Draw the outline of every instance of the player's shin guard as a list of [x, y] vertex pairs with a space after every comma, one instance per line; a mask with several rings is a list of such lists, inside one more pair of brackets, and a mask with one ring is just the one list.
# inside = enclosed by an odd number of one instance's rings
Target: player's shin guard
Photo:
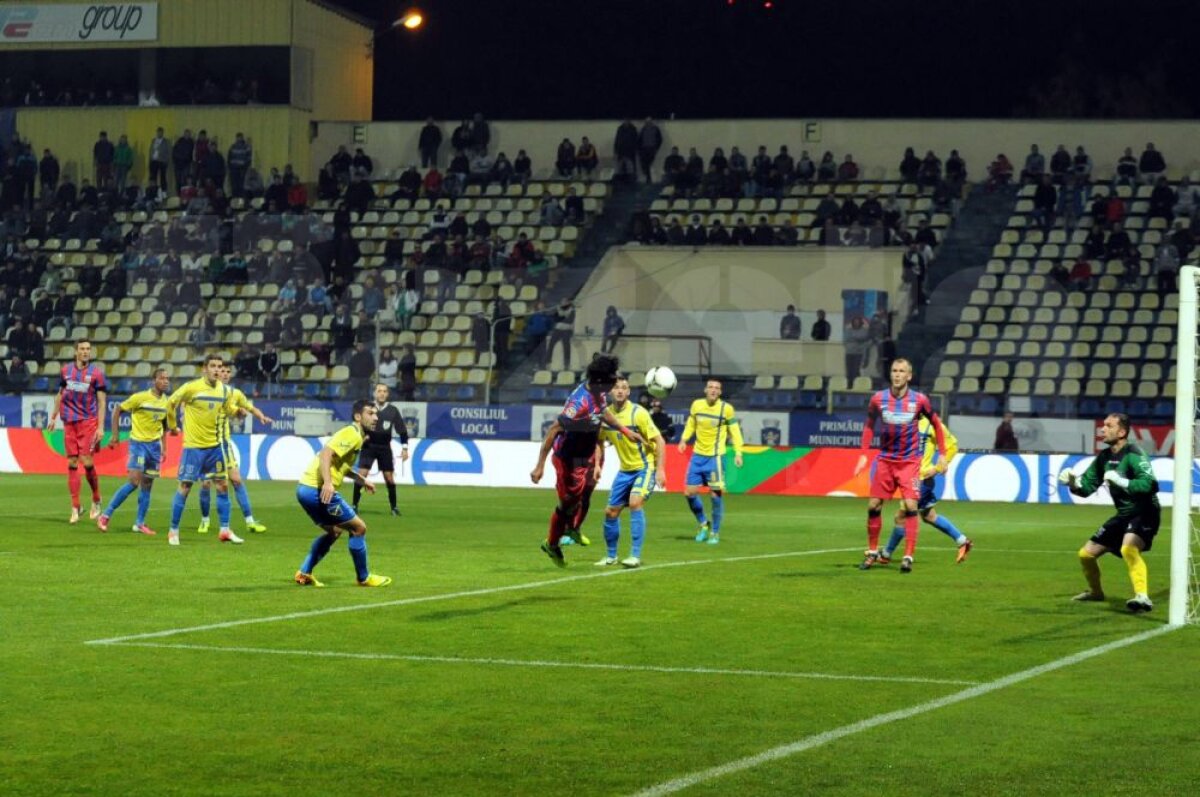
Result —
[[367, 549], [365, 537], [360, 535], [352, 535], [349, 540], [349, 549], [355, 568], [357, 577], [359, 581], [364, 581], [368, 578], [370, 574], [367, 562]]
[[187, 498], [186, 494], [176, 491], [173, 498], [170, 529], [173, 530], [178, 530], [186, 503]]
[[218, 490], [216, 498], [217, 512], [221, 530], [229, 528], [231, 513], [231, 502], [227, 491]]
[[98, 475], [95, 470], [94, 466], [85, 466], [84, 472], [88, 483], [92, 490], [92, 499], [94, 503], [98, 503], [101, 499]]
[[324, 533], [319, 535], [314, 539], [309, 552], [300, 568], [301, 572], [307, 573], [311, 573], [329, 551], [336, 538], [334, 535]]
[[1099, 566], [1096, 557], [1090, 554], [1085, 548], [1081, 548], [1078, 553], [1082, 568], [1091, 593], [1098, 596], [1103, 594], [1101, 583], [1101, 576]]
[[547, 540], [550, 545], [555, 546], [559, 545], [564, 532], [568, 525], [568, 517], [570, 516], [558, 507], [551, 514]]
[[889, 540], [885, 548], [884, 552], [889, 558], [896, 549], [905, 536], [905, 532], [902, 526], [897, 525], [893, 526]]
[[912, 557], [914, 554], [919, 532], [919, 517], [917, 511], [909, 511], [905, 510], [905, 557]]
[[719, 533], [724, 514], [723, 495], [714, 491], [711, 496], [712, 532], [715, 535]]
[[250, 520], [254, 519], [251, 505], [247, 490], [244, 482], [237, 484], [234, 488], [234, 493], [240, 509], [244, 517]]
[[147, 486], [139, 490], [137, 509], [136, 525], [141, 526], [145, 524], [146, 517], [149, 509], [151, 497], [151, 488]]
[[202, 485], [199, 489], [199, 505], [202, 519], [206, 520], [210, 517], [211, 497], [211, 488]]
[[136, 488], [133, 484], [126, 481], [113, 495], [103, 512], [105, 516], [111, 517], [116, 510]]
[[1139, 549], [1131, 545], [1122, 545], [1121, 554], [1127, 566], [1135, 595], [1143, 595], [1148, 594], [1148, 576], [1147, 567]]
[[646, 520], [644, 510], [640, 509], [630, 509], [631, 549], [631, 556], [640, 559], [646, 528]]
[[955, 543], [960, 545], [966, 541], [966, 537], [949, 519], [944, 516], [939, 515], [932, 525], [939, 530], [951, 538]]
[[617, 553], [619, 537], [619, 517], [610, 517], [606, 516], [604, 520], [603, 529], [607, 552], [608, 557], [616, 557]]
[[868, 551], [878, 551], [878, 547], [879, 539], [882, 527], [882, 509], [869, 510], [867, 514]]
[[68, 466], [68, 485], [73, 507], [77, 509], [80, 507], [80, 492], [82, 477], [77, 466]]
[[687, 504], [698, 522], [702, 525], [707, 521], [702, 502], [699, 496], [694, 495], [686, 497]]
[[397, 507], [397, 491], [395, 483], [387, 483], [386, 486], [390, 507], [394, 511]]

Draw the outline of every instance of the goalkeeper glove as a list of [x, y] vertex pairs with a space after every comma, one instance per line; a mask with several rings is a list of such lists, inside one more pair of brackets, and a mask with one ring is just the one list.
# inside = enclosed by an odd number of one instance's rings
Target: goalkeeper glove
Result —
[[1071, 487], [1074, 487], [1076, 483], [1076, 474], [1072, 471], [1067, 469], [1060, 472], [1058, 479], [1061, 484]]
[[1119, 487], [1123, 489], [1127, 489], [1129, 485], [1129, 479], [1120, 475], [1115, 470], [1106, 472], [1104, 477], [1104, 481], [1113, 486]]

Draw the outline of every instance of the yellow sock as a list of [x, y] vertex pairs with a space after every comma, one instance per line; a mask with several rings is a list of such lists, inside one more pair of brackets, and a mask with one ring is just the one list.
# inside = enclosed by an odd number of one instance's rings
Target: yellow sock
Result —
[[1078, 554], [1084, 574], [1092, 594], [1098, 596], [1103, 594], [1100, 571], [1096, 557], [1088, 553], [1086, 549], [1080, 548]]
[[1123, 558], [1127, 565], [1135, 594], [1148, 594], [1148, 576], [1147, 567], [1138, 548], [1131, 545], [1122, 545], [1121, 552]]

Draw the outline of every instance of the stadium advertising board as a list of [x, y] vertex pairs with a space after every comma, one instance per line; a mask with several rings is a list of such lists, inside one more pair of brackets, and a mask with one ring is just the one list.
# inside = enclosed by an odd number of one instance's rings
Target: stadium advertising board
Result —
[[11, 44], [52, 42], [65, 43], [119, 42], [132, 41], [156, 41], [158, 37], [158, 2], [141, 3], [47, 4], [0, 4], [0, 42]]
[[790, 434], [788, 438], [789, 445], [805, 447], [856, 447], [860, 444], [866, 417], [865, 412], [852, 413], [792, 412], [790, 418]]
[[[742, 430], [743, 438], [747, 445], [777, 446], [787, 445], [791, 426], [788, 413], [745, 411], [738, 409], [736, 415]], [[562, 411], [561, 405], [536, 405], [531, 408], [530, 427], [526, 439], [540, 441], [544, 438], [545, 432]], [[687, 411], [672, 410], [667, 412], [672, 421], [673, 427], [667, 442], [677, 442], [686, 424]]]
[[439, 438], [489, 439], [528, 440], [534, 408], [520, 405], [467, 405], [430, 403], [425, 406], [426, 422], [424, 436]]
[[20, 397], [12, 396], [0, 396], [0, 426], [7, 427], [18, 427], [23, 425], [24, 421], [23, 401]]
[[[1093, 444], [1099, 424], [1089, 420], [1026, 418], [1018, 417], [1013, 420], [1013, 428], [1021, 451], [1046, 452], [1093, 452], [1097, 450]], [[1000, 418], [992, 416], [954, 416], [947, 421], [963, 449], [990, 449], [995, 441], [996, 429], [1001, 422]]]

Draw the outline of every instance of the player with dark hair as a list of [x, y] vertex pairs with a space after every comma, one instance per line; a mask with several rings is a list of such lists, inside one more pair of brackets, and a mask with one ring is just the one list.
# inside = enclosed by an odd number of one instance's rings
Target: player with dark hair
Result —
[[163, 455], [164, 422], [173, 434], [177, 434], [177, 422], [175, 413], [168, 412], [170, 380], [166, 369], [160, 368], [155, 371], [151, 388], [134, 394], [114, 408], [111, 425], [113, 432], [109, 447], [117, 447], [119, 420], [122, 412], [128, 412], [131, 418], [131, 435], [128, 443], [127, 482], [119, 488], [97, 520], [97, 524], [102, 533], [107, 531], [112, 514], [135, 490], [139, 490], [136, 519], [132, 527], [133, 531], [151, 536], [157, 533], [145, 524], [154, 480], [158, 477]]
[[[226, 413], [221, 421], [223, 432], [222, 439], [227, 475], [235, 497], [244, 517], [248, 531], [256, 533], [264, 533], [268, 528], [255, 520], [247, 489], [241, 473], [237, 449], [232, 440], [231, 414]], [[251, 413], [260, 423], [268, 425], [274, 422], [258, 409], [240, 389], [231, 385], [232, 369], [229, 364], [223, 363], [219, 379], [231, 389], [233, 403], [236, 408], [234, 415], [241, 416]], [[211, 479], [204, 479], [200, 485], [199, 496], [201, 519], [197, 533], [207, 533], [210, 525], [210, 495]]]
[[607, 394], [617, 382], [619, 363], [618, 357], [597, 353], [586, 370], [586, 380], [574, 389], [568, 398], [560, 415], [547, 429], [531, 479], [536, 485], [543, 476], [547, 457], [553, 449], [558, 503], [550, 519], [547, 540], [540, 547], [558, 567], [566, 567], [566, 562], [560, 544], [564, 534], [571, 534], [577, 543], [587, 545], [590, 541], [579, 531], [589, 510], [590, 496], [599, 477], [596, 454], [601, 423], [606, 424], [631, 440], [644, 443], [642, 436], [620, 424], [607, 406]]
[[[723, 497], [725, 477], [724, 459], [728, 443], [733, 443], [735, 467], [742, 468], [744, 440], [732, 404], [722, 398], [723, 385], [720, 379], [711, 376], [706, 382], [704, 397], [693, 401], [678, 447], [679, 453], [685, 453], [688, 440], [694, 436], [695, 440], [687, 471], [684, 494], [688, 505], [699, 525], [694, 541], [714, 545], [719, 544], [724, 510]], [[706, 518], [699, 492], [703, 485], [710, 489], [711, 518]]]
[[1073, 495], [1088, 497], [1106, 484], [1118, 513], [1102, 524], [1099, 530], [1083, 545], [1078, 554], [1089, 589], [1073, 597], [1077, 601], [1104, 601], [1098, 558], [1106, 553], [1118, 555], [1125, 561], [1135, 595], [1126, 602], [1127, 610], [1136, 613], [1152, 611], [1153, 605], [1148, 595], [1148, 572], [1142, 553], [1150, 550], [1160, 525], [1161, 509], [1157, 495], [1159, 486], [1148, 457], [1142, 449], [1129, 441], [1130, 418], [1122, 412], [1106, 416], [1103, 426], [1103, 439], [1108, 448], [1099, 453], [1081, 477], [1067, 468], [1059, 474], [1059, 480]]
[[47, 428], [52, 432], [59, 418], [63, 421], [64, 448], [68, 461], [68, 483], [72, 504], [72, 510], [69, 522], [73, 524], [79, 521], [81, 510], [80, 500], [81, 480], [78, 467], [82, 461], [85, 476], [92, 491], [92, 502], [89, 517], [94, 520], [101, 515], [101, 497], [98, 478], [94, 465], [93, 454], [103, 440], [108, 386], [103, 369], [91, 362], [93, 351], [91, 342], [84, 337], [76, 341], [74, 361], [61, 367], [59, 388]]
[[[296, 494], [298, 502], [323, 533], [315, 538], [309, 552], [293, 578], [298, 585], [320, 587], [325, 586], [313, 576], [313, 571], [343, 532], [350, 534], [348, 546], [354, 564], [358, 586], [383, 587], [393, 583], [390, 577], [371, 574], [368, 567], [366, 541], [367, 526], [338, 493], [337, 488], [349, 474], [358, 482], [362, 480], [354, 470], [366, 433], [374, 429], [377, 421], [377, 410], [369, 400], [358, 400], [352, 407], [353, 422], [333, 435], [311, 462], [299, 481]], [[375, 493], [374, 485], [368, 482], [363, 485], [369, 493]]]
[[408, 448], [409, 440], [406, 424], [397, 407], [389, 403], [390, 387], [379, 382], [374, 389], [374, 405], [377, 415], [377, 425], [372, 429], [366, 431], [366, 440], [362, 448], [357, 465], [362, 481], [356, 480], [353, 490], [353, 508], [358, 511], [363, 486], [373, 465], [377, 463], [386, 484], [392, 516], [401, 515], [397, 505], [394, 456], [392, 450], [391, 441], [394, 434], [399, 436], [401, 444], [401, 462], [409, 458]]
[[867, 467], [868, 453], [877, 422], [880, 426], [881, 449], [871, 483], [868, 510], [868, 549], [859, 568], [866, 571], [881, 560], [878, 545], [882, 524], [882, 505], [899, 490], [904, 508], [905, 553], [900, 570], [903, 574], [911, 572], [919, 528], [918, 496], [923, 448], [919, 425], [922, 417], [929, 419], [935, 437], [937, 454], [945, 461], [947, 452], [944, 429], [927, 396], [908, 387], [913, 375], [911, 362], [904, 358], [893, 360], [890, 372], [891, 386], [874, 394], [869, 401], [867, 422], [864, 428], [861, 446], [862, 452], [854, 471], [856, 477]]

